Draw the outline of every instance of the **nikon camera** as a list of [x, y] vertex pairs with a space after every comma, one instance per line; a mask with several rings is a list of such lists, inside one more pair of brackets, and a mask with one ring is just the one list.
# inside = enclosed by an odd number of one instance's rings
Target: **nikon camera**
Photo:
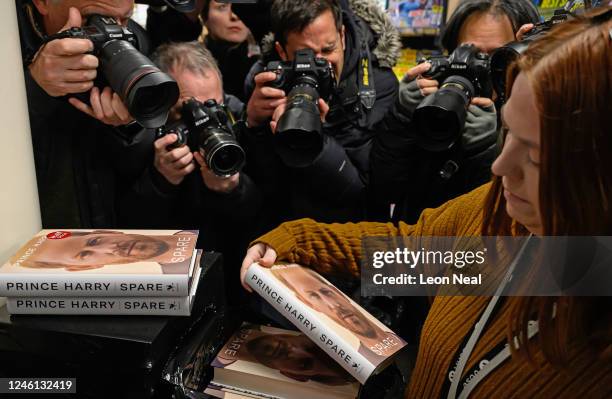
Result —
[[230, 111], [223, 105], [218, 104], [214, 99], [210, 99], [203, 103], [193, 98], [184, 102], [182, 108], [182, 119], [165, 127], [158, 128], [156, 132], [156, 140], [168, 134], [177, 134], [177, 140], [169, 147], [176, 148], [187, 144], [191, 151], [197, 151], [202, 154], [208, 167], [217, 175], [221, 177], [228, 177], [240, 171], [245, 164], [245, 154], [242, 148], [238, 143], [234, 131], [235, 121]]
[[178, 84], [167, 74], [159, 70], [151, 60], [137, 50], [138, 44], [136, 36], [128, 29], [118, 24], [114, 18], [100, 15], [93, 15], [89, 17], [87, 25], [80, 28], [74, 27], [49, 38], [66, 37], [88, 39], [93, 42], [94, 46], [93, 54], [99, 58], [99, 70], [112, 89], [120, 96], [132, 116], [143, 126], [147, 128], [157, 128], [166, 122], [170, 108], [175, 104], [179, 96]]
[[422, 147], [431, 151], [441, 151], [451, 148], [460, 137], [465, 121], [470, 102], [473, 97], [492, 97], [492, 89], [490, 77], [490, 62], [488, 54], [482, 52], [472, 44], [466, 44], [458, 47], [448, 57], [442, 56], [436, 56], [420, 61], [431, 63], [431, 69], [422, 75], [429, 79], [434, 79], [440, 82], [439, 90], [425, 98], [416, 108], [414, 114], [414, 121], [416, 125], [420, 143]]
[[280, 145], [279, 149], [287, 148], [307, 157], [309, 152], [318, 153], [322, 142], [321, 137], [321, 123], [318, 102], [319, 98], [329, 101], [335, 90], [336, 82], [334, 71], [326, 59], [316, 57], [312, 49], [303, 49], [295, 52], [294, 61], [270, 61], [264, 70], [274, 72], [278, 75], [275, 80], [269, 83], [269, 86], [281, 89], [288, 93], [286, 110], [280, 118], [277, 126], [276, 139]]

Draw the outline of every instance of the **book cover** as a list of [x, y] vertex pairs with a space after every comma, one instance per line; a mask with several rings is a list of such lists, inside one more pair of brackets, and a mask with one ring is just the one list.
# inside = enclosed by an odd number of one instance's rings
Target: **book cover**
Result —
[[211, 386], [246, 396], [270, 398], [325, 399], [356, 398], [360, 386], [355, 379], [317, 346], [303, 333], [270, 327], [244, 323], [222, 348], [211, 363], [214, 369], [214, 376]]
[[[193, 302], [199, 284], [201, 269], [198, 265], [194, 273], [189, 295], [182, 297], [11, 297], [7, 298], [7, 309], [10, 314], [81, 315], [141, 315], [190, 316]], [[198, 250], [198, 262], [202, 251]]]
[[189, 292], [189, 283], [195, 261], [194, 252], [198, 231], [164, 230], [42, 230], [17, 251], [0, 269], [0, 296], [16, 297], [33, 296], [187, 296]]
[[406, 345], [405, 341], [344, 294], [337, 288], [313, 270], [296, 264], [276, 265], [271, 268], [266, 268], [254, 263], [247, 270], [246, 282], [261, 296], [360, 382], [364, 383], [370, 376], [379, 372], [391, 363], [394, 355]]

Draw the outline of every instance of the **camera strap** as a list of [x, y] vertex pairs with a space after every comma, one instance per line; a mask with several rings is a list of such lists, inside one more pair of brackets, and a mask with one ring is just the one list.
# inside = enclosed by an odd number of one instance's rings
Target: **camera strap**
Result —
[[361, 45], [360, 52], [360, 56], [358, 68], [358, 87], [359, 89], [358, 94], [361, 104], [366, 111], [362, 117], [362, 121], [365, 121], [367, 111], [369, 111], [373, 108], [376, 98], [376, 93], [372, 70], [371, 55], [367, 41], [363, 38]]

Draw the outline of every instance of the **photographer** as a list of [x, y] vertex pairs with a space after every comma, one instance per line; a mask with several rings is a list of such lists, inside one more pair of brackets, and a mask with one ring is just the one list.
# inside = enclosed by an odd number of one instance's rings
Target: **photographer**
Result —
[[[248, 130], [245, 139], [250, 174], [264, 193], [266, 205], [271, 216], [270, 225], [301, 216], [308, 216], [327, 221], [346, 221], [362, 219], [365, 215], [370, 148], [375, 132], [373, 126], [383, 118], [395, 101], [397, 94], [397, 80], [389, 66], [394, 64], [399, 46], [397, 34], [382, 11], [371, 1], [352, 1], [353, 9], [345, 1], [323, 0], [312, 1], [276, 0], [271, 5], [273, 40], [267, 37], [262, 44], [264, 59], [256, 64], [251, 71], [252, 79], [246, 79], [252, 91], [247, 107], [247, 119]], [[329, 108], [317, 140], [297, 149], [279, 142], [278, 135], [271, 130], [270, 121], [281, 116], [286, 108], [290, 86], [284, 90], [270, 86], [277, 76], [273, 71], [262, 72], [270, 60], [293, 61], [297, 50], [311, 49], [316, 57], [323, 57], [331, 64], [337, 85], [328, 104], [320, 98], [318, 105], [323, 115]], [[327, 85], [327, 81], [319, 80], [319, 87]], [[353, 10], [361, 11], [359, 17]]]
[[[134, 138], [133, 149], [128, 156], [137, 163], [148, 165], [140, 177], [123, 189], [120, 202], [120, 219], [122, 226], [137, 228], [167, 228], [200, 229], [200, 245], [207, 250], [217, 250], [224, 253], [229, 265], [233, 256], [237, 264], [247, 242], [259, 231], [249, 231], [255, 228], [261, 201], [259, 192], [246, 173], [238, 172], [226, 177], [219, 177], [205, 159], [206, 155], [187, 145], [176, 146], [178, 135], [171, 130], [157, 140], [152, 130], [144, 130]], [[223, 92], [222, 77], [217, 65], [210, 52], [198, 42], [162, 44], [152, 56], [156, 64], [178, 82], [180, 89], [180, 98], [171, 111], [168, 126], [177, 121], [184, 121], [190, 116], [185, 114], [183, 103], [195, 98], [202, 106], [210, 99], [226, 106], [233, 115], [241, 115], [244, 105], [236, 98]], [[195, 127], [191, 127], [189, 135], [196, 135]], [[250, 221], [249, 226], [245, 225], [245, 221]]]
[[[94, 88], [99, 59], [90, 53], [94, 44], [88, 39], [65, 38], [44, 42], [47, 36], [74, 27], [81, 27], [88, 15], [99, 14], [114, 17], [120, 24], [133, 30], [146, 52], [146, 37], [143, 30], [129, 18], [133, 9], [133, 0], [118, 1], [100, 0], [85, 2], [77, 1], [17, 0], [17, 10], [33, 146], [43, 227], [113, 227], [115, 223], [114, 193], [115, 175], [122, 167], [111, 161], [116, 152], [124, 150], [126, 144], [118, 134], [132, 119], [121, 99], [109, 88]], [[86, 93], [90, 105], [74, 97], [77, 93]]]
[[[419, 138], [432, 133], [419, 130], [414, 121], [414, 111], [425, 99], [438, 91], [441, 82], [424, 76], [429, 72], [431, 64], [426, 62], [411, 68], [400, 84], [399, 103], [394, 111], [398, 121], [381, 127], [372, 151], [372, 191], [376, 198], [375, 213], [378, 220], [387, 220], [390, 204], [396, 204], [392, 219], [414, 222], [423, 209], [439, 205], [490, 180], [490, 166], [496, 154], [496, 144], [498, 135], [497, 114], [493, 98], [475, 96], [471, 100], [458, 141], [450, 148], [432, 150], [420, 144]], [[449, 19], [442, 35], [441, 42], [449, 54], [467, 49], [461, 44], [472, 44], [479, 50], [487, 54], [513, 40], [524, 24], [539, 22], [538, 11], [529, 0], [463, 0]], [[470, 58], [470, 68], [478, 63], [482, 57], [478, 54]]]

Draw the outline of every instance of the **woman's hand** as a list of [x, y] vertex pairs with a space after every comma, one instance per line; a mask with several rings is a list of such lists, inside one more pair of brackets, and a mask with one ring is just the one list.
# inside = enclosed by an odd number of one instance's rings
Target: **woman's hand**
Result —
[[247, 285], [245, 279], [247, 271], [251, 264], [256, 262], [263, 267], [271, 267], [275, 262], [277, 258], [277, 253], [273, 248], [263, 243], [257, 243], [249, 248], [243, 261], [240, 272], [240, 278], [242, 286], [249, 292], [253, 292], [250, 286]]

